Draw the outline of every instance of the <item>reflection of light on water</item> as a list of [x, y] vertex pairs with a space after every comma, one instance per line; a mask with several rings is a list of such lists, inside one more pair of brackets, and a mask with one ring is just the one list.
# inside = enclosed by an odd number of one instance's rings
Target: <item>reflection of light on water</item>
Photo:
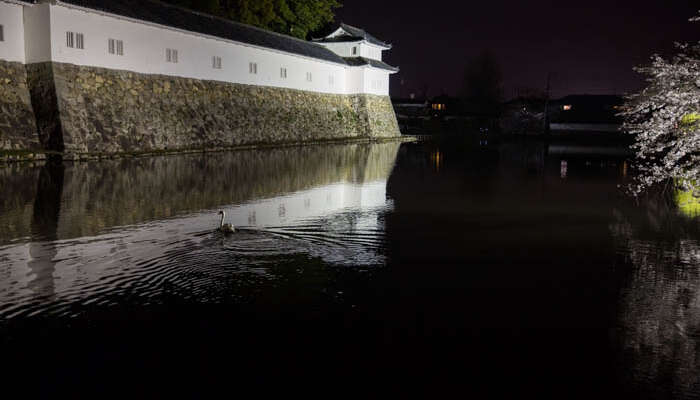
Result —
[[437, 172], [439, 172], [441, 165], [442, 161], [442, 157], [441, 152], [438, 150], [432, 153], [431, 154], [431, 160], [435, 167]]
[[560, 165], [560, 177], [564, 180], [567, 176], [568, 164], [566, 160], [561, 160]]
[[628, 165], [627, 161], [624, 161], [623, 164], [623, 169], [622, 173], [623, 177], [626, 177], [628, 172]]
[[[158, 157], [115, 163], [76, 164], [52, 181], [40, 184], [36, 173], [28, 174], [22, 186], [39, 189], [26, 199], [19, 190], [0, 191], [1, 198], [22, 212], [0, 212], [0, 320], [38, 315], [73, 315], [89, 305], [97, 306], [130, 302], [141, 305], [157, 303], [164, 295], [204, 302], [235, 298], [249, 292], [245, 287], [260, 287], [262, 280], [275, 279], [277, 268], [293, 261], [316, 266], [320, 263], [356, 267], [381, 266], [385, 261], [385, 233], [382, 216], [393, 205], [387, 198], [386, 185], [399, 149], [399, 143], [376, 145], [318, 146], [260, 151], [246, 151], [197, 156]], [[227, 220], [242, 229], [227, 238], [213, 230], [219, 224], [218, 209], [225, 209]], [[15, 180], [15, 175], [0, 174], [0, 188]], [[47, 176], [54, 179], [51, 173], [62, 169], [46, 168]], [[17, 214], [23, 218], [7, 218], [7, 214]], [[40, 236], [29, 237], [35, 230]]]
[[262, 228], [294, 225], [311, 218], [323, 218], [349, 210], [370, 210], [385, 207], [387, 203], [386, 196], [386, 180], [382, 180], [363, 184], [344, 183], [337, 183], [270, 198], [256, 200], [226, 208], [227, 219], [236, 226], [258, 227]]
[[619, 253], [624, 255], [633, 268], [620, 294], [617, 333], [626, 359], [630, 364], [625, 366], [625, 374], [637, 385], [649, 386], [654, 391], [662, 385], [668, 393], [673, 392], [673, 398], [686, 398], [688, 394], [695, 395], [700, 384], [700, 330], [700, 242], [694, 239], [673, 239], [661, 241], [656, 238], [645, 239], [646, 235], [623, 217], [621, 213], [616, 212], [617, 222], [610, 226]]
[[118, 304], [122, 295], [136, 294], [144, 305], [156, 300], [168, 287], [179, 291], [178, 296], [206, 301], [214, 296], [210, 289], [221, 287], [221, 279], [252, 280], [271, 279], [267, 271], [282, 259], [302, 255], [320, 259], [329, 264], [353, 266], [376, 266], [385, 263], [384, 248], [385, 232], [382, 215], [393, 207], [386, 194], [387, 179], [362, 184], [339, 182], [293, 193], [223, 207], [228, 221], [239, 227], [238, 233], [226, 238], [213, 231], [218, 222], [215, 209], [177, 218], [119, 228], [112, 233], [74, 239], [0, 247], [0, 266], [0, 286], [0, 319], [43, 314], [72, 315], [71, 304]]

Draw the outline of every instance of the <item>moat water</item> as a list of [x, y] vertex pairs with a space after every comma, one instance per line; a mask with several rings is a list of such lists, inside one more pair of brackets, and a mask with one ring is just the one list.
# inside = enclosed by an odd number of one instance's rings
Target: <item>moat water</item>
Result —
[[[5, 389], [15, 383], [29, 394], [126, 392], [143, 396], [170, 394], [198, 396], [224, 389], [231, 393], [301, 392], [307, 395], [381, 397], [404, 395], [434, 397], [450, 393], [488, 397], [593, 398], [700, 398], [700, 222], [656, 201], [631, 202], [619, 188], [629, 180], [630, 164], [622, 146], [529, 141], [483, 142], [476, 144], [428, 142], [322, 146], [42, 165], [17, 164], [0, 167], [0, 344]], [[215, 231], [221, 209], [239, 230], [228, 237]]]

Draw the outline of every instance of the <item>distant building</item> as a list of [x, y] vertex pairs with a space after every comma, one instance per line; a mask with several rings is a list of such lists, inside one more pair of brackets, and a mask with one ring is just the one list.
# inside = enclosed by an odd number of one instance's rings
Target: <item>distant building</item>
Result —
[[621, 96], [613, 95], [571, 95], [549, 102], [549, 128], [552, 133], [583, 132], [596, 133], [611, 133], [618, 132], [623, 121], [618, 114], [620, 106], [625, 102]]
[[429, 109], [429, 103], [426, 99], [406, 98], [392, 98], [392, 102], [397, 118], [416, 117], [427, 116]]
[[439, 96], [434, 97], [430, 102], [430, 111], [433, 116], [441, 116], [446, 115], [451, 112], [453, 113], [456, 111], [453, 106], [456, 104], [457, 99], [444, 94]]

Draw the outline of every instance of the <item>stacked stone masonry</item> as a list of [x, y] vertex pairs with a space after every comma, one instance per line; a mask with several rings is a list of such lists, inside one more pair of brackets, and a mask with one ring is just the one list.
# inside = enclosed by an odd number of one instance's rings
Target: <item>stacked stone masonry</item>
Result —
[[29, 150], [38, 148], [74, 154], [83, 153], [113, 153], [202, 149], [258, 144], [296, 143], [330, 140], [399, 137], [398, 125], [389, 96], [325, 94], [298, 90], [208, 81], [48, 62], [24, 66], [17, 63], [0, 62], [0, 145], [2, 150]]
[[27, 73], [24, 65], [16, 62], [9, 62], [0, 60], [0, 150], [32, 150], [40, 148], [38, 139], [36, 122], [32, 107], [27, 81]]

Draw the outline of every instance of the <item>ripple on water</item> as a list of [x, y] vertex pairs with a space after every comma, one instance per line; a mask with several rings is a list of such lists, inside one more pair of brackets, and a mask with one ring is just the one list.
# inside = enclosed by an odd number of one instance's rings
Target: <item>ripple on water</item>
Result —
[[189, 221], [171, 220], [112, 230], [102, 235], [61, 241], [15, 244], [0, 248], [0, 308], [0, 320], [47, 315], [74, 316], [89, 307], [132, 304], [139, 305], [159, 303], [165, 298], [199, 302], [235, 301], [240, 295], [231, 288], [258, 287], [276, 279], [270, 268], [297, 255], [322, 259], [326, 263], [341, 265], [379, 265], [383, 263], [384, 232], [380, 229], [359, 227], [357, 221], [342, 215], [334, 220], [323, 219], [301, 221], [296, 225], [261, 228], [241, 227], [233, 235], [223, 235], [210, 229], [210, 217], [208, 213], [182, 218]]

